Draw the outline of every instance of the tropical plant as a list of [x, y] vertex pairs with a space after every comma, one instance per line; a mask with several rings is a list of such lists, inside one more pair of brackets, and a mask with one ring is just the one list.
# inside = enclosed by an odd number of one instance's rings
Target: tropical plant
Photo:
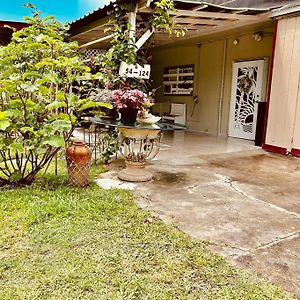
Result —
[[73, 131], [77, 118], [83, 110], [96, 106], [111, 106], [104, 103], [96, 103], [89, 99], [87, 92], [91, 79], [99, 80], [101, 76], [97, 74], [92, 76], [89, 69], [80, 61], [77, 53], [78, 45], [74, 42], [66, 42], [68, 28], [62, 25], [53, 17], [40, 18], [40, 13], [35, 7], [29, 4], [28, 7], [33, 9], [33, 17], [27, 17], [26, 19], [30, 26], [14, 33], [10, 45], [0, 48], [0, 185], [7, 184], [30, 184], [41, 169], [48, 164], [58, 151], [69, 139]]

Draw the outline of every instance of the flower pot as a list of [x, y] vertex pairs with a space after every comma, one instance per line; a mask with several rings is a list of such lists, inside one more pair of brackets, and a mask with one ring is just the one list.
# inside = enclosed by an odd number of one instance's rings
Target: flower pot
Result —
[[87, 147], [85, 143], [80, 141], [75, 141], [71, 146], [66, 149], [66, 156], [69, 178], [72, 185], [80, 187], [86, 187], [89, 182], [89, 177], [91, 158], [92, 153], [89, 147]]
[[138, 109], [128, 108], [124, 108], [120, 109], [121, 118], [121, 122], [125, 125], [129, 125], [130, 126], [134, 125], [136, 121], [138, 112]]

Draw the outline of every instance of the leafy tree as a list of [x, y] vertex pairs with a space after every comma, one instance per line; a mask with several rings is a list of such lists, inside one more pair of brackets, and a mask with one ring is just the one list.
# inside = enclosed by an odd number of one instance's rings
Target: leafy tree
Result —
[[[89, 69], [79, 60], [78, 51], [78, 46], [76, 42], [66, 42], [68, 28], [50, 16], [42, 19], [39, 11], [31, 5], [27, 6], [33, 9], [33, 17], [27, 17], [26, 19], [30, 26], [14, 33], [10, 44], [5, 47], [0, 47], [0, 185], [7, 184], [28, 184], [32, 183], [36, 175], [44, 166], [48, 164], [57, 152], [69, 139], [73, 131], [77, 118], [82, 110], [97, 106], [110, 106], [103, 103], [94, 103], [86, 97], [86, 92], [90, 86], [92, 79], [97, 80], [101, 79], [101, 75], [97, 74], [92, 76]], [[85, 95], [85, 99], [81, 99], [80, 95]]]

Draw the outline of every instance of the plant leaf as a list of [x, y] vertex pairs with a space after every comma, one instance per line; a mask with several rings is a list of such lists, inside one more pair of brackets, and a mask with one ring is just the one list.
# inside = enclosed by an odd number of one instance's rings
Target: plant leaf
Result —
[[45, 87], [47, 86], [40, 85], [39, 87], [39, 91], [40, 91], [42, 95], [47, 95], [49, 92], [49, 88]]
[[37, 90], [37, 87], [31, 84], [21, 84], [20, 86], [24, 91], [32, 93], [33, 92]]
[[52, 136], [46, 137], [42, 140], [42, 144], [45, 145], [49, 145], [55, 147], [63, 147], [65, 144], [63, 137], [62, 137], [58, 135], [54, 135]]
[[59, 108], [66, 107], [66, 103], [59, 101], [55, 101], [46, 106], [46, 109], [49, 110], [57, 109]]
[[11, 122], [7, 120], [1, 120], [0, 123], [0, 130], [5, 131], [11, 124]]
[[65, 95], [63, 92], [59, 91], [58, 91], [56, 95], [56, 99], [60, 101], [65, 101], [66, 100]]
[[2, 121], [6, 119], [8, 115], [8, 113], [6, 111], [2, 112], [0, 110], [0, 121]]
[[16, 153], [16, 152], [20, 153], [20, 154], [25, 152], [25, 150], [22, 144], [20, 143], [15, 142], [11, 144], [10, 143], [9, 147], [12, 152], [12, 153]]
[[72, 126], [70, 121], [68, 120], [56, 120], [52, 122], [51, 125], [54, 130], [60, 132], [65, 132], [71, 130]]
[[102, 107], [106, 108], [111, 109], [113, 108], [112, 104], [104, 102], [99, 102], [87, 101], [78, 108], [78, 111], [80, 111], [91, 108]]

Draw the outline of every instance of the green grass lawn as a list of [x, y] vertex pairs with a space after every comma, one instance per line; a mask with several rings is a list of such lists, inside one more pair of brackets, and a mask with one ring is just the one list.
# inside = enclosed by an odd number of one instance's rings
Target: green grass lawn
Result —
[[[164, 224], [138, 208], [129, 192], [118, 190], [105, 191], [93, 184], [84, 190], [71, 187], [67, 184], [65, 170], [58, 176], [53, 176], [53, 170], [49, 170], [45, 177], [38, 180], [33, 186], [0, 191], [0, 299], [129, 299], [286, 299], [290, 299], [278, 288], [254, 276], [233, 267], [223, 259], [207, 250], [204, 243], [193, 240], [173, 227]], [[98, 168], [93, 170], [93, 176], [103, 170]]]

